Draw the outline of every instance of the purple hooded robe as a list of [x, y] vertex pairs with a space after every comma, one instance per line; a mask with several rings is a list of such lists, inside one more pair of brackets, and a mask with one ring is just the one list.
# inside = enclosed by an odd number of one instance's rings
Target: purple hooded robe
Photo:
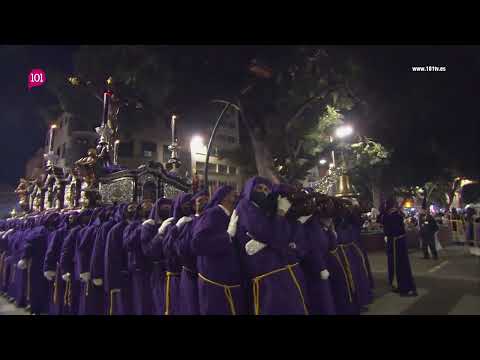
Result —
[[22, 259], [26, 259], [28, 263], [27, 270], [27, 292], [31, 307], [31, 312], [37, 314], [44, 314], [48, 313], [49, 307], [49, 303], [48, 299], [49, 289], [48, 283], [43, 274], [43, 266], [49, 237], [60, 221], [60, 215], [55, 212], [44, 215], [41, 219], [41, 223], [26, 234], [22, 255]]
[[122, 221], [113, 226], [108, 233], [106, 240], [104, 263], [105, 268], [104, 272], [105, 276], [104, 280], [105, 288], [109, 296], [109, 315], [134, 315], [132, 303], [132, 292], [130, 275], [128, 269], [128, 261], [127, 254], [123, 246], [123, 236], [125, 228], [130, 224], [126, 218], [128, 205], [122, 208]]
[[403, 216], [397, 209], [393, 208], [385, 212], [382, 218], [385, 236], [387, 236], [387, 244], [388, 274], [388, 279], [391, 286], [398, 289], [400, 293], [407, 293], [410, 291], [416, 291], [416, 287], [411, 268], [408, 252], [408, 247]]
[[[103, 208], [95, 208], [88, 225], [82, 229], [80, 235], [77, 239], [75, 250], [75, 260], [78, 270], [78, 274], [86, 273], [90, 273], [90, 266], [91, 258], [95, 237], [99, 229], [102, 222], [102, 213], [106, 210]], [[89, 315], [99, 313], [94, 309], [98, 304], [98, 299], [90, 291], [93, 285], [91, 279], [88, 282], [80, 281], [79, 306], [78, 315]]]
[[[106, 242], [109, 231], [113, 228], [114, 225], [123, 221], [124, 212], [128, 205], [126, 203], [118, 206], [114, 207], [114, 217], [109, 219], [101, 225], [95, 237], [90, 264], [90, 269], [92, 282], [92, 286], [89, 291], [89, 295], [96, 300], [93, 300], [95, 304], [94, 311], [96, 315], [106, 315], [109, 313], [110, 307], [109, 303], [110, 297], [105, 287], [105, 254]], [[98, 286], [93, 284], [93, 279], [100, 279], [104, 282]]]
[[[77, 315], [79, 308], [80, 283], [79, 276], [79, 263], [75, 256], [75, 251], [76, 245], [80, 238], [83, 230], [87, 225], [79, 224], [72, 228], [62, 245], [60, 259], [61, 275], [68, 273], [70, 274], [70, 280], [66, 281], [65, 285], [64, 302], [64, 314]], [[87, 216], [88, 218], [93, 213], [92, 209], [86, 209], [81, 211], [79, 217]]]
[[165, 315], [165, 262], [162, 255], [162, 246], [164, 235], [158, 234], [159, 222], [160, 220], [158, 214], [161, 205], [167, 204], [172, 205], [172, 200], [165, 198], [161, 198], [156, 201], [155, 205], [150, 214], [150, 218], [155, 221], [155, 224], [146, 224], [141, 226], [140, 240], [143, 254], [151, 261], [152, 271], [150, 278], [150, 284], [153, 302], [153, 312], [157, 315]]
[[335, 307], [334, 300], [329, 279], [321, 279], [320, 272], [327, 269], [327, 261], [329, 249], [329, 241], [328, 236], [319, 222], [317, 217], [314, 213], [304, 224], [297, 223], [295, 227], [295, 243], [301, 259], [300, 265], [304, 273], [307, 292], [309, 314], [314, 315], [335, 315]]
[[59, 315], [63, 314], [64, 302], [65, 283], [61, 277], [60, 258], [61, 250], [64, 240], [67, 236], [69, 231], [71, 228], [68, 223], [69, 219], [69, 214], [64, 214], [62, 217], [59, 228], [53, 232], [49, 239], [43, 267], [43, 272], [51, 271], [55, 272], [55, 278], [49, 285], [49, 315]]
[[191, 248], [193, 253], [197, 256], [198, 282], [198, 291], [199, 311], [201, 315], [242, 315], [247, 313], [247, 307], [245, 293], [238, 255], [227, 231], [230, 217], [218, 204], [234, 189], [229, 186], [221, 186], [213, 195], [204, 212], [195, 225], [193, 232]]
[[128, 270], [130, 275], [132, 290], [132, 298], [133, 310], [136, 315], [149, 315], [153, 314], [153, 299], [150, 281], [152, 271], [151, 269], [152, 265], [150, 259], [143, 253], [141, 244], [142, 222], [140, 221], [134, 221], [125, 228], [123, 236], [123, 243], [124, 249], [127, 253], [128, 265]]
[[347, 218], [337, 221], [336, 227], [337, 239], [337, 243], [339, 247], [339, 251], [343, 257], [346, 272], [350, 279], [353, 301], [355, 304], [355, 313], [359, 313], [361, 308], [369, 304], [370, 300], [370, 282], [368, 278], [368, 271], [366, 267], [366, 263], [364, 258], [363, 253], [354, 240], [354, 230]]
[[179, 314], [180, 302], [180, 275], [182, 270], [179, 258], [175, 251], [175, 245], [180, 231], [175, 224], [184, 216], [193, 215], [183, 213], [181, 206], [186, 203], [191, 202], [192, 194], [181, 193], [175, 198], [172, 210], [173, 221], [168, 228], [166, 234], [162, 240], [162, 256], [164, 261], [165, 271], [165, 282], [164, 291], [165, 299], [164, 306], [165, 308], [164, 315], [175, 315]]
[[[305, 284], [303, 271], [298, 264], [298, 259], [292, 255], [289, 245], [293, 240], [294, 236], [292, 227], [286, 218], [279, 215], [267, 216], [264, 211], [251, 201], [251, 195], [256, 185], [262, 183], [272, 188], [271, 183], [266, 179], [259, 177], [252, 177], [246, 183], [242, 193], [242, 197], [236, 209], [239, 217], [236, 237], [241, 251], [242, 261], [245, 265], [246, 271], [250, 281], [250, 287], [249, 291], [252, 297], [251, 311], [256, 315], [304, 315], [308, 314]], [[248, 255], [245, 250], [245, 246], [252, 238], [268, 246], [253, 255]]]
[[[182, 267], [180, 277], [180, 298], [179, 315], [200, 315], [198, 297], [198, 278], [197, 259], [193, 251], [192, 246], [193, 231], [199, 219], [203, 215], [194, 215], [193, 220], [183, 225], [174, 246], [176, 255], [178, 256], [180, 263]], [[203, 190], [196, 193], [192, 198], [192, 204], [199, 196], [209, 196], [208, 191]]]

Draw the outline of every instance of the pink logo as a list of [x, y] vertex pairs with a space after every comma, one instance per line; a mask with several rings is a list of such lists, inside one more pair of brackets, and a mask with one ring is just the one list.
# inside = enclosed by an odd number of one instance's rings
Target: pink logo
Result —
[[32, 69], [28, 77], [28, 89], [30, 90], [32, 87], [41, 86], [46, 82], [46, 76], [44, 71], [40, 69]]

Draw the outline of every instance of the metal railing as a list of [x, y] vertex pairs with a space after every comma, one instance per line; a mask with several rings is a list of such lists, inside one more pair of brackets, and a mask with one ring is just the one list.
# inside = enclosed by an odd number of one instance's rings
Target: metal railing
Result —
[[467, 223], [463, 220], [449, 220], [447, 221], [451, 235], [452, 242], [460, 243], [464, 244], [466, 252], [476, 256], [480, 256], [480, 223], [476, 222], [473, 223], [473, 234], [470, 233], [472, 230]]

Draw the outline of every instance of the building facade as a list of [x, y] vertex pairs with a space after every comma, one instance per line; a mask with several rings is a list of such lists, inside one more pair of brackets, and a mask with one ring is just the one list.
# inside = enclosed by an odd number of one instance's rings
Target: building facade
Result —
[[[223, 185], [229, 185], [239, 192], [243, 186], [245, 179], [244, 169], [229, 158], [220, 156], [223, 151], [235, 151], [240, 149], [239, 120], [237, 112], [228, 112], [225, 116], [220, 127], [218, 128], [212, 147], [209, 159], [208, 178], [210, 192]], [[190, 143], [192, 164], [192, 173], [197, 175], [203, 185], [207, 148], [209, 139], [213, 126], [209, 126], [202, 132], [205, 135], [192, 135]]]

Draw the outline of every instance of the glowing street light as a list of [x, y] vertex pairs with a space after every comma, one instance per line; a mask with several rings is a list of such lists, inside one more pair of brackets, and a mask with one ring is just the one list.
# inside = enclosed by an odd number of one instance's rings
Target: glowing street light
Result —
[[349, 136], [353, 133], [353, 127], [349, 125], [345, 125], [338, 127], [335, 131], [335, 136], [338, 138], [343, 138]]
[[204, 141], [202, 137], [198, 135], [196, 135], [192, 137], [190, 144], [191, 151], [194, 153], [201, 153], [205, 148]]
[[322, 159], [318, 162], [322, 165], [324, 165], [328, 162], [327, 161], [326, 159]]

